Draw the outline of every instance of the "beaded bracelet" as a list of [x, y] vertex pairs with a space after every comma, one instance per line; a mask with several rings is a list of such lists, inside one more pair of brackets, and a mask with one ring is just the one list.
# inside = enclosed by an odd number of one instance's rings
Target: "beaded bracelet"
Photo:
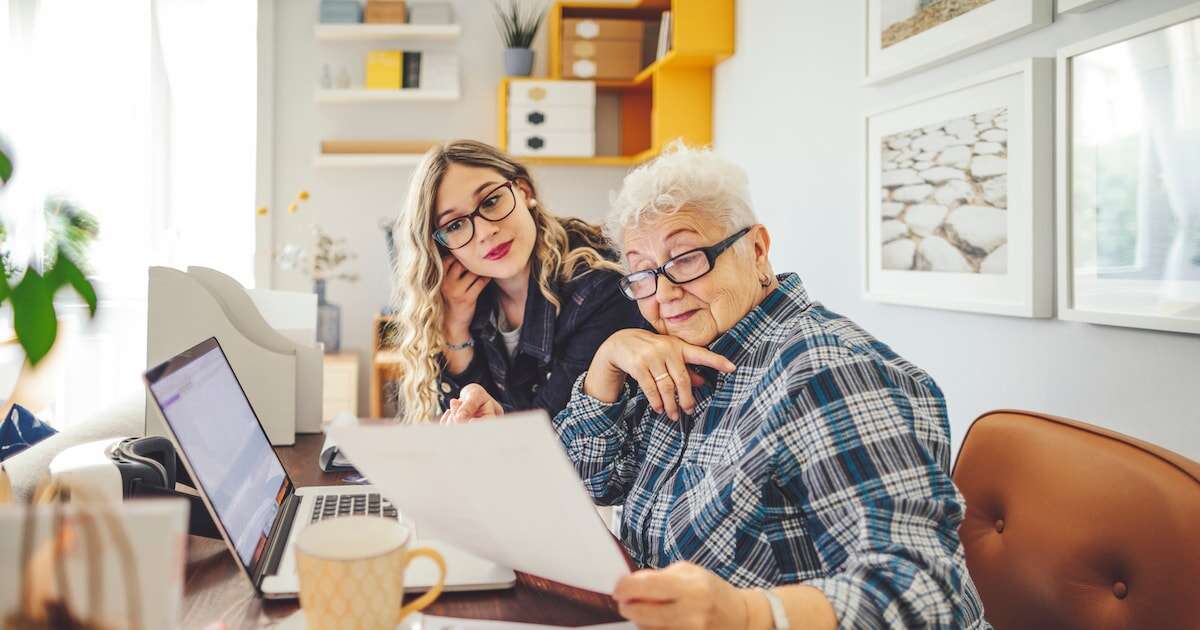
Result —
[[473, 347], [475, 344], [473, 338], [468, 338], [466, 341], [459, 344], [447, 344], [447, 349], [451, 351], [461, 350]]

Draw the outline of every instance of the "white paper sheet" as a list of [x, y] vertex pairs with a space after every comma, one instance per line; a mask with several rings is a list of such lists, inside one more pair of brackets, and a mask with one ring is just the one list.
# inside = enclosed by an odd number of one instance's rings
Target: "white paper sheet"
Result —
[[527, 412], [460, 425], [331, 426], [327, 430], [354, 466], [424, 532], [437, 531], [437, 537], [498, 564], [579, 588], [611, 595], [617, 581], [629, 572], [618, 545], [599, 518], [545, 413]]
[[[566, 627], [514, 622], [465, 619], [425, 615], [420, 620], [419, 624], [414, 624], [413, 630], [555, 630]], [[574, 630], [635, 630], [636, 626], [628, 621], [580, 627]]]
[[[396, 630], [557, 630], [567, 627], [504, 621], [481, 620], [434, 616], [412, 613], [396, 626]], [[303, 610], [299, 610], [273, 625], [276, 630], [304, 630], [306, 626]], [[636, 626], [629, 622], [616, 622], [610, 623], [578, 627], [573, 630], [636, 630]], [[269, 621], [264, 617], [261, 621]]]

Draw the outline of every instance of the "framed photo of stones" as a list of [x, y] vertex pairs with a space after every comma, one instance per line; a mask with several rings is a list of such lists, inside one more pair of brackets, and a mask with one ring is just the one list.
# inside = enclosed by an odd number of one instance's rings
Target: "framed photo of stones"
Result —
[[864, 246], [866, 298], [885, 302], [1027, 317], [1050, 317], [1053, 309], [1053, 59], [1030, 59], [965, 81], [934, 94], [870, 115], [866, 121], [867, 154]]
[[1086, 12], [1104, 5], [1111, 4], [1117, 0], [1057, 0], [1057, 14]]
[[876, 83], [898, 78], [1048, 25], [1053, 21], [1054, 0], [866, 0], [866, 83]]
[[1200, 335], [1200, 24], [1200, 2], [1169, 13], [1060, 50], [1058, 57], [1058, 306], [1061, 319]]

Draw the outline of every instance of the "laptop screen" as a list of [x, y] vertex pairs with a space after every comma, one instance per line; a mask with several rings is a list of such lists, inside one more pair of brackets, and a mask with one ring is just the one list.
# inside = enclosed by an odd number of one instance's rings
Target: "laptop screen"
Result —
[[146, 373], [150, 388], [194, 475], [194, 480], [206, 494], [244, 566], [249, 573], [262, 556], [277, 512], [290, 487], [290, 483], [224, 353], [213, 338]]

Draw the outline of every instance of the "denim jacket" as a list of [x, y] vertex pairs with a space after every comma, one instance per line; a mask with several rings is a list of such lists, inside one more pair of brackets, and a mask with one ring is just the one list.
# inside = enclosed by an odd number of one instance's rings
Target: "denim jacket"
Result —
[[627, 328], [643, 328], [647, 326], [636, 305], [622, 294], [618, 285], [620, 275], [613, 271], [598, 269], [583, 273], [556, 288], [561, 307], [557, 315], [553, 306], [542, 294], [537, 285], [538, 266], [535, 261], [531, 269], [530, 283], [518, 345], [511, 362], [495, 323], [495, 313], [498, 306], [497, 286], [492, 283], [481, 293], [470, 329], [475, 344], [473, 360], [461, 374], [448, 374], [444, 363], [439, 385], [442, 409], [469, 383], [479, 383], [508, 411], [542, 408], [552, 417], [564, 408], [570, 396], [572, 384], [589, 366], [599, 346], [614, 332]]

